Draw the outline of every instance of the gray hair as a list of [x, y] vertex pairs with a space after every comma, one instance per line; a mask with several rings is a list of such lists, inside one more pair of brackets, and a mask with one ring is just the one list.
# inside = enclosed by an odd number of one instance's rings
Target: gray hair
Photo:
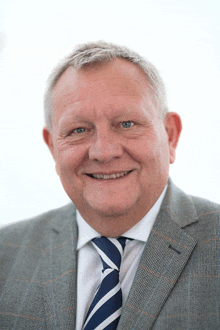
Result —
[[115, 58], [120, 58], [137, 65], [146, 75], [154, 96], [159, 111], [162, 118], [165, 117], [168, 110], [167, 103], [166, 93], [164, 84], [157, 69], [156, 69], [152, 63], [145, 59], [135, 52], [125, 47], [102, 41], [91, 42], [77, 46], [73, 52], [62, 60], [59, 63], [53, 70], [48, 79], [44, 97], [44, 103], [45, 123], [48, 129], [52, 131], [52, 95], [54, 87], [61, 76], [69, 67], [74, 67], [76, 70], [91, 64], [96, 64], [104, 62], [108, 62]]

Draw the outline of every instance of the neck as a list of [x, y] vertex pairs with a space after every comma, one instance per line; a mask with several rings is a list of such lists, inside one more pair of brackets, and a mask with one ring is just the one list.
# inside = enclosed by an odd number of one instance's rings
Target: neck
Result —
[[153, 205], [147, 209], [143, 209], [142, 211], [134, 209], [130, 210], [124, 214], [101, 214], [90, 212], [92, 211], [85, 212], [85, 209], [78, 209], [78, 210], [85, 221], [95, 230], [101, 235], [107, 237], [117, 237], [122, 235], [130, 229], [140, 221], [148, 212]]
[[[157, 202], [158, 204], [158, 211], [160, 207], [165, 193], [165, 189], [149, 204], [149, 199], [145, 199], [145, 201], [142, 206], [141, 203], [123, 213], [117, 213], [113, 212], [105, 213], [95, 212], [92, 208], [88, 208], [84, 205], [81, 207], [76, 206], [79, 212], [85, 221], [96, 231], [101, 235], [107, 237], [117, 237], [122, 235], [138, 223], [142, 219], [143, 219], [146, 215]], [[146, 203], [146, 200], [148, 200], [148, 203]]]

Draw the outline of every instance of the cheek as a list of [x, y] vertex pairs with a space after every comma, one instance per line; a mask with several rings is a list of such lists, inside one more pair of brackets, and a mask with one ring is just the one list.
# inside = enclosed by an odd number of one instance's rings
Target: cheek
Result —
[[70, 149], [59, 151], [59, 149], [57, 153], [56, 164], [56, 171], [59, 176], [64, 178], [69, 176], [70, 175], [77, 174], [78, 171], [84, 162], [85, 156], [85, 152], [82, 151], [84, 150], [78, 150], [75, 148], [68, 148]]
[[157, 157], [158, 149], [156, 144], [155, 141], [145, 139], [141, 141], [140, 142], [140, 143], [134, 145], [133, 148], [129, 148], [128, 153], [130, 150], [130, 154], [134, 157], [133, 158], [140, 163], [148, 164], [149, 162]]
[[138, 146], [137, 145], [135, 150], [134, 148], [133, 156], [142, 166], [152, 170], [158, 171], [162, 169], [166, 170], [169, 165], [170, 160], [170, 156], [169, 147], [167, 141], [164, 139], [160, 139], [150, 140], [150, 138], [147, 142], [145, 141]]

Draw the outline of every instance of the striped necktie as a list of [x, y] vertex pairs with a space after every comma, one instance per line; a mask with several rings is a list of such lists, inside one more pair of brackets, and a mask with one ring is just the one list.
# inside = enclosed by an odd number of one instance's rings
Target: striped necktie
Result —
[[121, 313], [122, 305], [122, 292], [119, 280], [119, 273], [123, 251], [125, 246], [126, 241], [126, 237], [119, 237], [118, 239], [112, 238], [101, 237], [91, 240], [98, 253], [101, 259], [103, 265], [102, 276], [102, 282], [97, 290], [86, 317], [83, 329], [86, 330], [115, 330], [117, 327]]

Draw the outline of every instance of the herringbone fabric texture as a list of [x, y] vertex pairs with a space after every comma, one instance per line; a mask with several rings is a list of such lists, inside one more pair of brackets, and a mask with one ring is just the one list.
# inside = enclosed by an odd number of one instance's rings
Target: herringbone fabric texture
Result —
[[[220, 245], [220, 205], [195, 197], [187, 195], [179, 189], [169, 180], [166, 195], [144, 250], [130, 291], [127, 300], [123, 302], [123, 307], [117, 330], [220, 330], [220, 269], [219, 265]], [[77, 297], [84, 293], [77, 290], [77, 238], [78, 232], [76, 220], [76, 211], [74, 205], [70, 205], [45, 213], [35, 218], [0, 229], [0, 330], [7, 330], [71, 330], [76, 329]]]
[[101, 329], [116, 330], [121, 314], [122, 302], [122, 293], [120, 284], [119, 279], [119, 274], [122, 256], [124, 249], [126, 241], [126, 237], [120, 237], [117, 239], [111, 238], [102, 237], [91, 240], [98, 253], [102, 261], [103, 266], [102, 275], [102, 281], [96, 293], [88, 312], [84, 325], [84, 330], [103, 330]]

